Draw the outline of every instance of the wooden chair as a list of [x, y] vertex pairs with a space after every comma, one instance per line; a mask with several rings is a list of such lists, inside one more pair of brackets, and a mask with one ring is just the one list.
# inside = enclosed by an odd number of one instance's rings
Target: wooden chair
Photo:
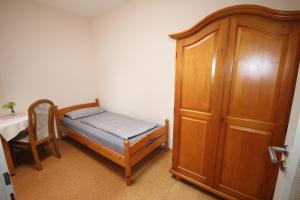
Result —
[[46, 99], [42, 99], [35, 102], [28, 108], [29, 125], [28, 129], [23, 131], [16, 137], [11, 141], [11, 149], [18, 148], [24, 148], [31, 149], [35, 160], [37, 169], [42, 170], [43, 168], [39, 156], [38, 152], [37, 147], [49, 142], [50, 141], [53, 143], [56, 154], [58, 158], [61, 158], [61, 154], [58, 146], [55, 134], [54, 127], [55, 107], [52, 101]]

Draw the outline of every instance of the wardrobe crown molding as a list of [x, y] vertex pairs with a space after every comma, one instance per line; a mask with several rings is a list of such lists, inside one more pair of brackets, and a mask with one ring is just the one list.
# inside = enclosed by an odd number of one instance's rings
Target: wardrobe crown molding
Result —
[[300, 21], [300, 10], [290, 11], [277, 10], [257, 5], [252, 5], [246, 4], [248, 5], [239, 5], [227, 7], [214, 12], [206, 17], [195, 25], [189, 29], [184, 31], [170, 34], [168, 35], [173, 39], [178, 40], [192, 35], [200, 30], [207, 25], [221, 18], [239, 14], [248, 14], [255, 15], [263, 17], [270, 19], [285, 21]]

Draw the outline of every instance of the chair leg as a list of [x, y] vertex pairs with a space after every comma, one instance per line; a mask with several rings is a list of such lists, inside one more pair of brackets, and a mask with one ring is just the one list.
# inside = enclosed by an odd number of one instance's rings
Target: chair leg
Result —
[[36, 164], [36, 166], [38, 170], [42, 170], [43, 168], [40, 160], [39, 157], [38, 153], [37, 148], [34, 144], [31, 144], [31, 146], [33, 154]]
[[61, 158], [61, 155], [58, 145], [56, 138], [52, 138], [52, 140], [51, 140], [53, 144], [57, 157], [57, 158]]

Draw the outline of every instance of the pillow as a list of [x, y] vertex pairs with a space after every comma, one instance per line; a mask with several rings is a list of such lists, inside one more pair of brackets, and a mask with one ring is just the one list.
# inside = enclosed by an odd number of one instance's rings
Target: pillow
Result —
[[76, 119], [92, 115], [104, 112], [105, 110], [103, 108], [99, 107], [91, 107], [89, 108], [85, 108], [76, 110], [66, 113], [66, 117], [67, 116], [72, 119]]

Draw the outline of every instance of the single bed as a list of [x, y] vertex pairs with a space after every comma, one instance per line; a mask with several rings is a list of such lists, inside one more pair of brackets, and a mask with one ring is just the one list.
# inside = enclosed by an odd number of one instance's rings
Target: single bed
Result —
[[84, 108], [95, 107], [99, 107], [99, 102], [97, 98], [94, 103], [81, 104], [60, 109], [56, 109], [57, 128], [60, 137], [62, 137], [62, 133], [70, 137], [107, 158], [125, 168], [125, 176], [126, 184], [129, 185], [133, 182], [132, 173], [132, 167], [154, 150], [163, 144], [165, 149], [168, 150], [168, 134], [169, 124], [166, 118], [164, 126], [158, 125], [151, 129], [136, 136], [127, 139], [123, 139], [112, 134], [83, 123], [81, 119], [73, 119], [66, 117], [66, 113]]

